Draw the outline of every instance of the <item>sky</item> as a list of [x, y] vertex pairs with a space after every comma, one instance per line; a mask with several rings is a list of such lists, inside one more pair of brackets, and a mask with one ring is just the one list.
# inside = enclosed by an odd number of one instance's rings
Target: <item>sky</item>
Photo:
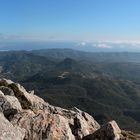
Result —
[[58, 40], [63, 41], [84, 41], [107, 40], [116, 41], [121, 40], [140, 41], [140, 0], [0, 0], [0, 40], [25, 40], [54, 41]]

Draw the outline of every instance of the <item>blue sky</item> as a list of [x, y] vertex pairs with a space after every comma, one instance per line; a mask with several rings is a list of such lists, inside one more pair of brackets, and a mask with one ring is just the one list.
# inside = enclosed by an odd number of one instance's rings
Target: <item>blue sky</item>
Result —
[[8, 40], [12, 39], [19, 40], [17, 39], [34, 40], [81, 40], [85, 41], [96, 40], [140, 40], [140, 0], [0, 0], [0, 40]]

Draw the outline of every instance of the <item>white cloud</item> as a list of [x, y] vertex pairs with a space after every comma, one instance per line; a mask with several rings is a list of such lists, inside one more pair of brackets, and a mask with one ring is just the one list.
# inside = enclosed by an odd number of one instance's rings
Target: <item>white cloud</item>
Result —
[[100, 44], [95, 45], [100, 48], [112, 48], [112, 46], [104, 43]]
[[101, 43], [106, 43], [119, 44], [140, 44], [140, 40], [113, 40], [115, 41], [111, 40], [113, 41], [109, 40], [105, 40], [99, 41], [99, 40], [96, 42]]
[[81, 42], [77, 45], [83, 47], [87, 45], [87, 42]]
[[85, 46], [86, 44], [86, 42], [81, 42], [81, 44], [79, 45]]

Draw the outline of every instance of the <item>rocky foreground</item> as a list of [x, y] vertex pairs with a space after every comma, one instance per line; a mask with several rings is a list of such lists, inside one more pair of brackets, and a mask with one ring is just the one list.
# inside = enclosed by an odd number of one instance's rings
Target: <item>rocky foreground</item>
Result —
[[10, 80], [0, 79], [0, 140], [140, 140], [140, 136], [135, 134], [131, 132], [125, 131], [120, 130], [120, 129], [115, 121], [111, 121], [101, 127], [95, 119], [88, 114], [80, 110], [75, 107], [69, 110], [53, 106], [49, 104], [42, 99], [35, 95], [33, 91], [28, 92], [19, 84], [15, 83]]

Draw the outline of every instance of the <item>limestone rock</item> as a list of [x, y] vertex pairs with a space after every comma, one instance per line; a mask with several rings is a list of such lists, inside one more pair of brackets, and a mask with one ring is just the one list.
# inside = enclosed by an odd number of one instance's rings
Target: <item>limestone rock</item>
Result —
[[0, 90], [0, 106], [2, 111], [5, 116], [5, 117], [9, 118], [12, 114], [12, 116], [17, 113], [17, 112], [22, 110], [21, 106], [17, 98], [13, 96], [9, 96], [9, 95], [4, 96], [4, 95]]
[[0, 85], [3, 86], [10, 88], [13, 92], [14, 90], [15, 97], [16, 95], [16, 99], [17, 97], [19, 101], [20, 102], [23, 109], [31, 109], [35, 107], [37, 108], [41, 108], [43, 107], [43, 103], [46, 104], [43, 99], [42, 99], [35, 95], [33, 97], [32, 94], [28, 93], [25, 89], [24, 87], [17, 83], [12, 82], [14, 81], [3, 79], [0, 80]]
[[80, 114], [82, 111], [79, 113], [75, 112], [71, 110], [67, 110], [50, 106], [51, 109], [49, 110], [46, 109], [33, 111], [29, 110], [25, 110], [21, 113], [17, 113], [11, 121], [12, 124], [15, 125], [18, 123], [19, 127], [24, 128], [26, 131], [26, 139], [35, 140], [45, 139], [52, 140], [56, 140], [54, 139], [61, 140], [66, 140], [64, 139], [70, 140], [81, 139], [82, 137], [94, 132], [100, 127], [98, 123], [90, 116], [87, 116], [87, 119]]
[[13, 90], [9, 88], [4, 86], [0, 86], [0, 90], [5, 94], [3, 95], [7, 95], [14, 96], [14, 94]]
[[[12, 109], [18, 110], [10, 117], [5, 117], [10, 121], [9, 123], [16, 128], [17, 127], [21, 128], [21, 129], [25, 130], [24, 139], [25, 140], [79, 140], [83, 137], [90, 134], [95, 132], [96, 130], [100, 128], [99, 124], [95, 121], [93, 117], [92, 117], [86, 113], [76, 108], [69, 110], [64, 109], [50, 105], [44, 101], [44, 100], [33, 94], [31, 94], [24, 89], [21, 85], [5, 79], [3, 81], [3, 78], [0, 82], [1, 88], [7, 89], [12, 91], [15, 93], [11, 95], [13, 96], [5, 94], [1, 92], [0, 93], [1, 98], [0, 102], [2, 109], [3, 112], [8, 109], [10, 111], [14, 110]], [[4, 103], [6, 105], [3, 107]]]
[[98, 130], [94, 133], [90, 135], [83, 138], [83, 140], [120, 140], [121, 136], [121, 131], [116, 122], [114, 121], [112, 121], [103, 126]]
[[25, 135], [25, 130], [20, 128], [20, 127], [15, 126], [17, 127], [15, 127], [6, 119], [2, 113], [0, 113], [0, 140], [23, 140]]

